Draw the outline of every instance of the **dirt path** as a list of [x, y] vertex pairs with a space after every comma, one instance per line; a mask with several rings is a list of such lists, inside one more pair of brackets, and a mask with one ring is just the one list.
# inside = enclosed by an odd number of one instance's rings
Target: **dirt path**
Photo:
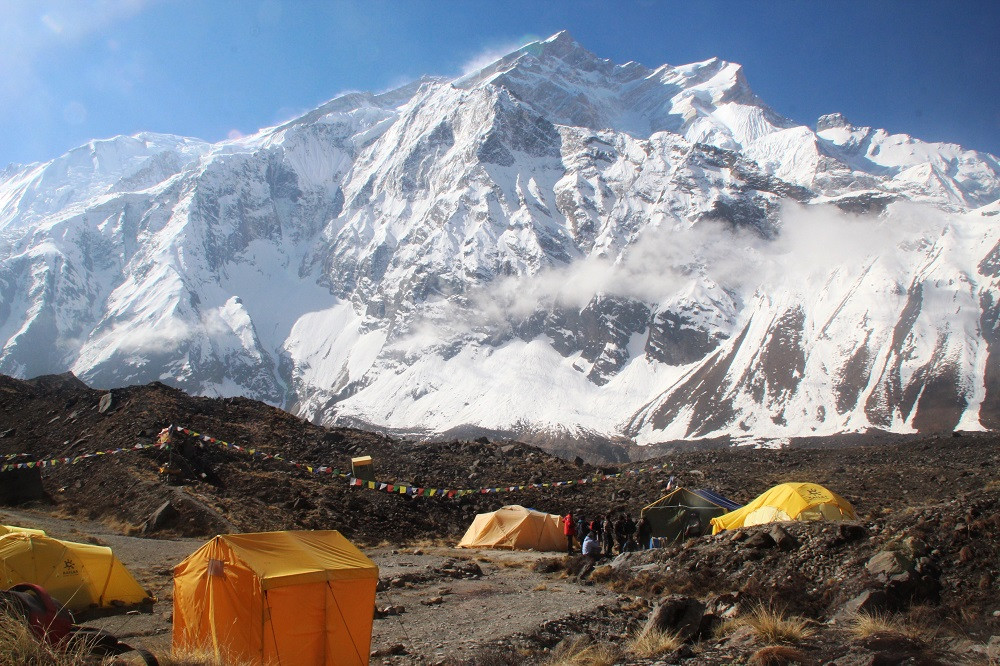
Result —
[[[615, 595], [598, 586], [587, 586], [532, 570], [537, 561], [555, 556], [551, 553], [459, 550], [442, 545], [414, 549], [368, 548], [365, 553], [380, 566], [380, 584], [376, 599], [377, 608], [397, 607], [387, 615], [374, 620], [372, 650], [387, 654], [373, 659], [372, 664], [427, 664], [447, 660], [474, 660], [484, 645], [518, 632], [529, 633], [545, 622], [559, 619], [615, 599]], [[101, 627], [122, 638], [156, 651], [169, 651], [172, 608], [172, 567], [204, 543], [204, 539], [151, 539], [121, 535], [108, 525], [92, 521], [64, 518], [39, 511], [4, 508], [0, 510], [0, 523], [40, 528], [54, 537], [109, 546], [138, 580], [158, 598], [150, 613], [136, 613], [85, 620], [85, 624]]]
[[532, 567], [540, 559], [553, 557], [553, 553], [486, 551], [459, 551], [449, 548], [425, 548], [412, 551], [377, 550], [368, 554], [380, 565], [380, 587], [389, 586], [377, 594], [377, 607], [403, 606], [403, 613], [375, 620], [372, 650], [384, 652], [397, 645], [403, 645], [406, 655], [376, 659], [372, 663], [434, 663], [446, 659], [473, 661], [484, 645], [519, 632], [529, 633], [546, 621], [562, 619], [572, 613], [590, 609], [616, 597], [599, 586], [583, 586], [568, 579], [560, 579], [534, 571]]

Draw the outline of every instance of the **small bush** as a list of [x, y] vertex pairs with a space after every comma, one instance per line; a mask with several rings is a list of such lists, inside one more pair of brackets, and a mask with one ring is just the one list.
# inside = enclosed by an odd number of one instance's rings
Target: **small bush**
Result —
[[802, 650], [788, 646], [768, 646], [759, 650], [751, 656], [749, 663], [754, 666], [785, 666], [789, 664], [811, 664], [812, 660]]
[[160, 666], [249, 666], [250, 662], [246, 662], [240, 659], [216, 655], [211, 649], [194, 649], [176, 650], [167, 655], [155, 655]]
[[771, 643], [790, 642], [797, 642], [805, 639], [814, 634], [814, 630], [807, 619], [795, 616], [786, 618], [782, 611], [764, 606], [759, 606], [751, 613], [750, 624], [761, 638]]
[[79, 645], [64, 651], [36, 639], [27, 624], [19, 618], [0, 610], [0, 666], [75, 666], [79, 664], [108, 664], [110, 660], [99, 660], [91, 658], [85, 646]]
[[866, 638], [877, 635], [892, 635], [904, 637], [922, 644], [926, 644], [933, 640], [934, 628], [918, 626], [905, 622], [901, 617], [889, 614], [860, 612], [850, 620], [850, 629], [852, 634], [859, 638]]
[[651, 629], [636, 636], [628, 645], [627, 649], [630, 653], [642, 658], [654, 658], [674, 651], [680, 648], [683, 643], [678, 634], [674, 632], [666, 632], [655, 629]]
[[612, 646], [605, 644], [591, 642], [587, 637], [581, 637], [580, 639], [569, 643], [552, 655], [551, 659], [547, 662], [548, 666], [611, 666], [617, 663], [619, 656], [618, 651]]
[[742, 615], [728, 622], [723, 623], [717, 631], [717, 635], [723, 636], [723, 626], [726, 633], [730, 633], [740, 626], [749, 626], [758, 638], [768, 643], [791, 643], [800, 641], [812, 636], [815, 632], [808, 619], [796, 616], [786, 617], [783, 611], [762, 604], [757, 606], [747, 615]]
[[727, 618], [714, 627], [713, 634], [714, 638], [721, 639], [726, 637], [733, 633], [742, 626], [745, 626], [746, 622], [741, 618]]

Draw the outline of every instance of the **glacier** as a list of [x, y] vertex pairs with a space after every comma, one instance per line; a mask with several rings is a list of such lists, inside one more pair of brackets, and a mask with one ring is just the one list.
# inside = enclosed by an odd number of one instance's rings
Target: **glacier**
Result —
[[779, 115], [753, 92], [741, 66], [720, 60], [654, 68], [599, 59], [563, 32], [523, 47], [458, 79], [426, 77], [385, 93], [346, 93], [282, 125], [218, 143], [148, 132], [93, 141], [47, 163], [8, 166], [0, 175], [0, 372], [21, 377], [71, 371], [91, 385], [105, 387], [161, 381], [203, 396], [251, 396], [320, 423], [351, 424], [422, 436], [488, 433], [522, 437], [566, 437], [639, 443], [724, 437], [737, 441], [882, 430], [901, 433], [996, 428], [1000, 419], [1000, 163], [993, 155], [853, 124], [834, 112], [805, 127]]

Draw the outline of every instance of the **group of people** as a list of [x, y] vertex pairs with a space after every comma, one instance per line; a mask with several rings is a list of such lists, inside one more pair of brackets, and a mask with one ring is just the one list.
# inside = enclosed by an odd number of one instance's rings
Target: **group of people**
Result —
[[650, 525], [645, 517], [640, 517], [638, 522], [624, 512], [615, 517], [611, 514], [590, 519], [570, 513], [563, 517], [563, 533], [567, 541], [567, 554], [575, 554], [575, 544], [579, 543], [582, 554], [595, 559], [616, 554], [649, 548], [651, 532]]

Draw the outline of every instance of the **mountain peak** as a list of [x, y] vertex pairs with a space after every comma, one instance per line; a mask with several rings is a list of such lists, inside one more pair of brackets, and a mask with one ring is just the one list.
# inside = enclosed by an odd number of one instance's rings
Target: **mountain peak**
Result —
[[817, 132], [838, 127], [850, 128], [853, 126], [842, 113], [837, 112], [821, 116], [817, 121], [816, 126]]
[[571, 45], [580, 46], [571, 35], [568, 30], [563, 29], [540, 42], [544, 44], [552, 44]]

